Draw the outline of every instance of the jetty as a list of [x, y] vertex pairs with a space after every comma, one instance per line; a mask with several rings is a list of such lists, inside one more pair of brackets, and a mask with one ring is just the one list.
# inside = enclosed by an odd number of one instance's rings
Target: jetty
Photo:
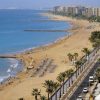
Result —
[[27, 29], [23, 31], [35, 32], [68, 32], [68, 30], [41, 30], [31, 29]]
[[61, 22], [66, 20], [53, 19], [38, 19], [36, 20], [31, 20], [34, 22]]
[[14, 55], [0, 55], [0, 58], [18, 58]]

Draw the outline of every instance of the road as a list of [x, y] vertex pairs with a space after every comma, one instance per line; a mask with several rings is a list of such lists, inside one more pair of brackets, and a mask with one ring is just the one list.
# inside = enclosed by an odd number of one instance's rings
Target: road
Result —
[[[77, 70], [76, 71], [71, 77], [64, 82], [64, 84], [61, 84], [63, 85], [56, 90], [58, 91], [54, 91], [56, 92], [50, 97], [50, 100], [59, 100], [60, 97], [60, 100], [76, 100], [77, 96], [82, 92], [83, 88], [82, 89], [83, 85], [85, 88], [88, 84], [87, 83], [89, 76], [93, 74], [95, 69], [97, 69], [94, 67], [98, 67], [96, 65], [98, 64], [96, 63], [98, 58], [100, 58], [100, 51], [98, 48], [96, 49], [89, 55], [89, 59]], [[79, 73], [78, 77], [77, 75], [76, 77], [76, 73]], [[86, 79], [87, 81], [84, 80]], [[87, 76], [87, 80], [86, 78]], [[69, 84], [70, 82], [70, 86]]]
[[90, 75], [91, 77], [94, 73], [94, 72], [99, 65], [100, 67], [100, 63], [96, 63], [89, 73], [84, 79], [80, 85], [79, 87], [78, 85], [78, 87], [69, 100], [76, 100], [77, 97], [82, 93], [83, 87], [85, 87], [89, 86], [88, 82], [89, 78]]

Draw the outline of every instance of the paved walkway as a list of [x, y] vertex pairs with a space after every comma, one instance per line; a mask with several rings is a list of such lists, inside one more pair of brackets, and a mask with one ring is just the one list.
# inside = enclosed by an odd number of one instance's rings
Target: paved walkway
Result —
[[96, 89], [94, 91], [94, 95], [95, 97], [99, 95], [100, 95], [100, 83], [98, 83]]
[[97, 56], [92, 57], [91, 62], [90, 62], [86, 65], [87, 67], [86, 68], [82, 73], [77, 79], [71, 87], [67, 92], [62, 98], [61, 100], [71, 100], [69, 99], [78, 87], [81, 83], [82, 81], [86, 76], [86, 74], [87, 76], [89, 72], [94, 66], [97, 61], [98, 57], [99, 59], [99, 54], [100, 52], [99, 52], [95, 55]]

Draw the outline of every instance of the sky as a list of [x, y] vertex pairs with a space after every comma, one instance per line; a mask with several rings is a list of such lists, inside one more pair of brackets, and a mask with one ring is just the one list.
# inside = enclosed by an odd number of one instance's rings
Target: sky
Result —
[[12, 8], [25, 9], [41, 9], [52, 8], [53, 6], [64, 5], [68, 6], [73, 5], [80, 5], [85, 6], [96, 7], [100, 7], [100, 0], [0, 0], [0, 9], [9, 9], [7, 8], [12, 9]]

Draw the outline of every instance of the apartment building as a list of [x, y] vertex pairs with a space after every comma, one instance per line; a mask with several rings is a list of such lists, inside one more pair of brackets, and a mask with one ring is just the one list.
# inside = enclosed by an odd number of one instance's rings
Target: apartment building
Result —
[[100, 8], [91, 8], [93, 7], [88, 8], [80, 6], [76, 7], [72, 7], [60, 6], [56, 6], [55, 8], [54, 6], [54, 11], [59, 12], [63, 11], [64, 12], [69, 15], [79, 15], [77, 14], [82, 15], [87, 17], [96, 16], [100, 16]]

